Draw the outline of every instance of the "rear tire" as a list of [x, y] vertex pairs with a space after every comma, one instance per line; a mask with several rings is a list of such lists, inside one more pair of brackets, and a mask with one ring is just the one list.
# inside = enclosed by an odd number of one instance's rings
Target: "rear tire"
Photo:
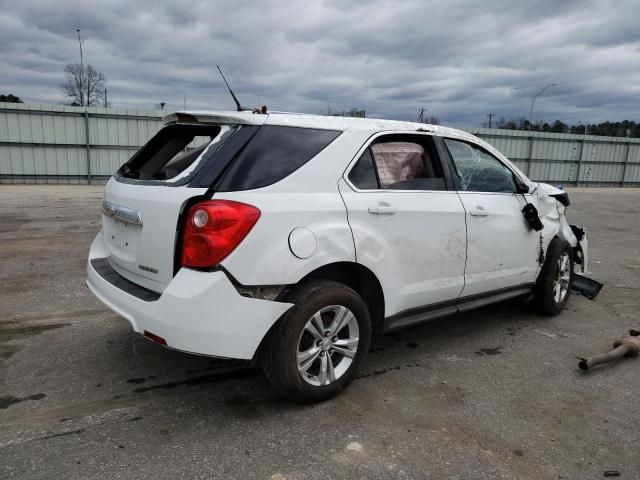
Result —
[[569, 300], [570, 292], [573, 280], [574, 268], [573, 251], [569, 243], [555, 236], [549, 245], [543, 266], [537, 280], [534, 292], [534, 303], [538, 311], [545, 314], [554, 316], [560, 313], [564, 308]]
[[289, 294], [286, 301], [294, 304], [283, 316], [269, 334], [261, 354], [261, 363], [264, 373], [277, 390], [295, 401], [303, 403], [319, 402], [334, 397], [352, 382], [354, 372], [364, 358], [369, 347], [371, 334], [371, 323], [368, 309], [362, 298], [352, 289], [338, 282], [319, 280], [302, 285]]

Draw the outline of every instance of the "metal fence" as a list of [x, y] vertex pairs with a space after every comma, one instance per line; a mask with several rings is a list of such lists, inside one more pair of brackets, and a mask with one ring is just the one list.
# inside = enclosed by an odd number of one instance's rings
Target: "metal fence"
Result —
[[472, 129], [466, 128], [465, 130], [478, 136], [494, 146], [509, 158], [533, 180], [557, 184], [573, 185], [624, 186], [640, 186], [640, 139], [634, 138], [591, 136], [542, 132], [534, 132], [479, 128]]
[[[162, 116], [167, 113], [159, 110], [143, 111], [112, 108], [85, 108], [50, 105], [35, 105], [0, 103], [0, 183], [102, 183], [160, 128]], [[534, 180], [567, 185], [640, 186], [640, 139], [516, 131], [493, 129], [466, 129], [489, 142], [511, 159]]]
[[91, 107], [87, 108], [50, 105], [37, 105], [0, 103], [0, 183], [103, 183], [138, 149], [160, 128], [162, 116], [167, 113], [159, 110], [141, 111], [114, 108]]

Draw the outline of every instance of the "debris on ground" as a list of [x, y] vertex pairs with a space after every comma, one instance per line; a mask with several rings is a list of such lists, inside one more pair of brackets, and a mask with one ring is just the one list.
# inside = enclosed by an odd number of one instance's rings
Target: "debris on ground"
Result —
[[570, 335], [563, 333], [554, 333], [541, 330], [537, 329], [534, 329], [534, 332], [552, 339], [556, 339], [560, 337], [564, 338], [568, 338], [576, 336], [574, 335]]
[[607, 353], [597, 355], [587, 358], [579, 358], [579, 368], [586, 371], [597, 365], [609, 362], [624, 357], [634, 357], [640, 355], [640, 330], [636, 329], [630, 330], [630, 335], [619, 340], [614, 343], [614, 349]]
[[558, 338], [558, 335], [553, 333], [542, 331], [543, 330], [534, 329], [535, 332], [544, 336], [554, 339]]
[[364, 449], [363, 448], [361, 444], [357, 442], [352, 442], [348, 444], [346, 448], [347, 451], [360, 452]]
[[574, 273], [571, 290], [583, 295], [591, 300], [595, 299], [604, 285], [588, 277]]

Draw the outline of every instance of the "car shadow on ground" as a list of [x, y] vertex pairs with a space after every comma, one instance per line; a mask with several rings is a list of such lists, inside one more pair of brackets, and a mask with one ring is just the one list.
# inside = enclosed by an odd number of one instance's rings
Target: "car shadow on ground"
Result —
[[[128, 387], [128, 395], [159, 394], [181, 395], [185, 390], [211, 393], [213, 397], [218, 396], [227, 404], [275, 404], [295, 406], [275, 391], [267, 382], [259, 367], [247, 361], [228, 360], [197, 356], [165, 348], [149, 341], [137, 334], [119, 329], [108, 342], [123, 345], [132, 344], [131, 352], [112, 356], [109, 362], [111, 372], [121, 377]], [[503, 339], [536, 322], [544, 322], [546, 317], [537, 314], [524, 307], [521, 300], [511, 300], [479, 309], [472, 312], [466, 312], [374, 337], [368, 356], [355, 375], [355, 381], [365, 378], [417, 367], [435, 361], [435, 353], [452, 355], [483, 356], [499, 355], [504, 345]], [[136, 374], [131, 376], [131, 365], [135, 359]]]

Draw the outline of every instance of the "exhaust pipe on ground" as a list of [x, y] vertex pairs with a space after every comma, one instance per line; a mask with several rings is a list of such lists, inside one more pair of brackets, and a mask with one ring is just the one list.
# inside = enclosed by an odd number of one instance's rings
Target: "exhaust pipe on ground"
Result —
[[619, 340], [614, 343], [614, 349], [607, 353], [600, 354], [587, 358], [579, 358], [580, 361], [578, 366], [582, 370], [587, 371], [597, 365], [610, 362], [625, 357], [637, 357], [640, 353], [640, 330], [636, 329], [630, 330], [630, 335]]

